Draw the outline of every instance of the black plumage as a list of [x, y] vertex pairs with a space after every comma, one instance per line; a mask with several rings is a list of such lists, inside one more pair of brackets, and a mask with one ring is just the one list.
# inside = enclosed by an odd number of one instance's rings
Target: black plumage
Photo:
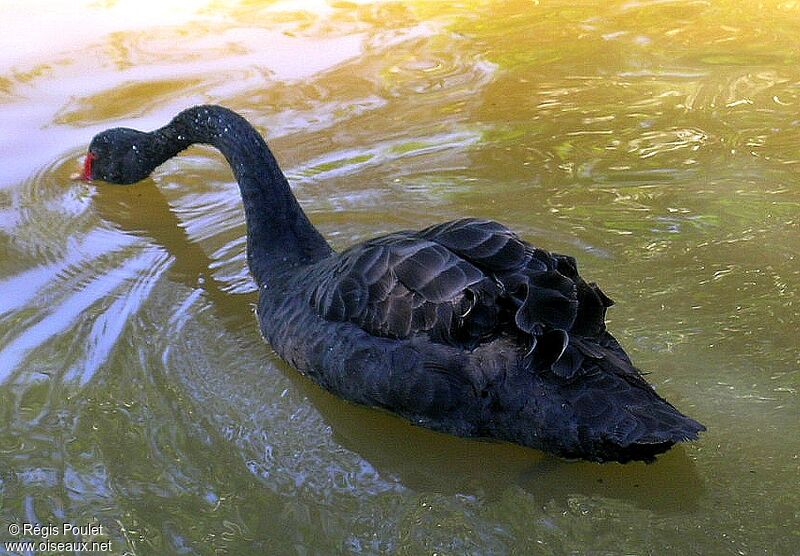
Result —
[[264, 140], [243, 118], [219, 106], [200, 106], [184, 111], [163, 128], [150, 133], [113, 129], [97, 135], [90, 146], [84, 177], [122, 183], [134, 182], [193, 142], [209, 143], [220, 149], [232, 167], [242, 192], [248, 231], [248, 261], [260, 292], [258, 314], [262, 333], [279, 355], [327, 389], [351, 401], [389, 409], [419, 424], [453, 434], [502, 439], [562, 455], [600, 461], [650, 460], [677, 442], [694, 439], [705, 427], [684, 415], [655, 393], [605, 326], [605, 312], [612, 302], [596, 284], [583, 281], [574, 258], [533, 247], [498, 222], [469, 218], [448, 222], [417, 231], [402, 231], [366, 241], [337, 254], [305, 217]]

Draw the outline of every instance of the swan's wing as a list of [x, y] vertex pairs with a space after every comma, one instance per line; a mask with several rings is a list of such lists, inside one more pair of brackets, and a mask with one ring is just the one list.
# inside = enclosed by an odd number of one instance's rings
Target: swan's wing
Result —
[[480, 289], [488, 279], [485, 273], [452, 251], [413, 232], [400, 232], [360, 244], [340, 254], [322, 276], [311, 295], [311, 303], [322, 316], [330, 320], [351, 321], [374, 335], [396, 338], [406, 338], [421, 332], [429, 333], [434, 339], [449, 343], [458, 326], [457, 319], [462, 319], [471, 302], [472, 288]]
[[549, 252], [532, 246], [519, 238], [513, 232], [497, 222], [474, 219], [463, 219], [442, 224], [423, 230], [420, 235], [445, 247], [473, 264], [503, 286], [502, 299], [513, 304], [513, 320], [520, 331], [538, 335], [545, 332], [561, 330], [584, 337], [595, 338], [605, 332], [605, 312], [614, 302], [604, 294], [596, 284], [585, 282], [578, 273], [576, 260], [572, 257]]
[[418, 333], [426, 333], [435, 341], [469, 348], [481, 340], [505, 333], [519, 336], [537, 365], [551, 365], [567, 353], [564, 363], [574, 373], [585, 353], [577, 351], [579, 341], [568, 352], [569, 335], [596, 336], [603, 332], [605, 310], [612, 302], [593, 284], [587, 284], [578, 274], [574, 259], [532, 247], [498, 222], [474, 219], [463, 219], [434, 226], [418, 232], [402, 232], [378, 238], [356, 246], [335, 257], [319, 277], [311, 296], [311, 304], [327, 319], [353, 322], [372, 334], [395, 338], [405, 338]]

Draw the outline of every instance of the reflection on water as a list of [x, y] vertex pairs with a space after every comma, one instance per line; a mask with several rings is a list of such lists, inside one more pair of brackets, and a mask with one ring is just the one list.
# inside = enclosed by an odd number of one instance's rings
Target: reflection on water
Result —
[[[0, 522], [103, 522], [117, 550], [140, 554], [189, 553], [651, 553], [658, 545], [690, 553], [789, 554], [797, 550], [800, 495], [790, 479], [800, 470], [796, 283], [800, 282], [797, 169], [800, 136], [797, 35], [800, 7], [792, 2], [675, 2], [471, 2], [467, 4], [366, 2], [88, 3], [79, 7], [40, 2], [41, 22], [0, 36], [0, 151], [0, 442]], [[180, 109], [197, 102], [219, 102], [244, 113], [269, 139], [303, 207], [337, 248], [377, 234], [471, 214], [501, 220], [544, 248], [577, 254], [583, 270], [617, 300], [609, 324], [666, 397], [710, 427], [700, 442], [672, 450], [653, 465], [600, 465], [564, 461], [513, 446], [453, 438], [414, 427], [383, 412], [352, 406], [324, 392], [279, 361], [257, 333], [251, 307], [256, 297], [246, 268], [243, 217], [237, 190], [219, 154], [195, 147], [134, 188], [77, 183], [67, 179], [93, 133], [113, 125], [157, 128]], [[2, 6], [8, 29], [20, 29], [28, 13]]]

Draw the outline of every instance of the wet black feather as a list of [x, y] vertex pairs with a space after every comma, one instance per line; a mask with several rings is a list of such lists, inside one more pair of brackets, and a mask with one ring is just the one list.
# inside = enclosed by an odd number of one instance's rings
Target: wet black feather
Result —
[[[574, 434], [580, 447], [558, 449], [561, 453], [596, 459], [648, 459], [680, 439], [695, 437], [701, 426], [681, 414], [655, 394], [616, 341], [605, 330], [605, 313], [613, 303], [596, 284], [582, 280], [574, 258], [530, 246], [499, 223], [471, 218], [440, 224], [417, 232], [405, 231], [377, 238], [355, 246], [327, 261], [319, 262], [314, 275], [322, 291], [338, 291], [362, 284], [361, 296], [351, 292], [349, 297], [314, 296], [311, 304], [323, 317], [349, 321], [372, 336], [408, 340], [418, 339], [460, 350], [465, 354], [512, 350], [525, 373], [542, 381], [541, 392], [556, 391], [556, 385], [561, 385], [559, 414], [571, 407], [565, 418], [574, 420]], [[501, 403], [497, 396], [509, 382], [509, 368], [492, 377], [492, 368], [473, 371], [471, 388], [493, 404], [494, 412], [505, 403], [504, 411], [522, 415], [531, 408], [531, 402], [517, 395], [539, 396], [526, 385]], [[423, 363], [424, 372], [446, 373], [453, 380], [453, 369], [436, 360]], [[536, 434], [539, 444], [565, 426], [560, 422]], [[483, 433], [507, 438], [508, 431], [491, 431], [491, 425]], [[508, 438], [530, 438], [530, 430]], [[343, 311], [333, 303], [351, 302]], [[551, 416], [536, 417], [546, 424]], [[483, 376], [476, 385], [474, 375]], [[574, 389], [574, 402], [568, 402]]]

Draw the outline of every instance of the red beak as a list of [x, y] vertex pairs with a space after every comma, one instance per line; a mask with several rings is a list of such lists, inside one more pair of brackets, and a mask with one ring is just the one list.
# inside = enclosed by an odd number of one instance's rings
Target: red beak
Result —
[[92, 179], [92, 168], [94, 160], [96, 160], [97, 156], [94, 153], [90, 152], [85, 156], [82, 172], [73, 174], [71, 178], [76, 180], [91, 181]]

